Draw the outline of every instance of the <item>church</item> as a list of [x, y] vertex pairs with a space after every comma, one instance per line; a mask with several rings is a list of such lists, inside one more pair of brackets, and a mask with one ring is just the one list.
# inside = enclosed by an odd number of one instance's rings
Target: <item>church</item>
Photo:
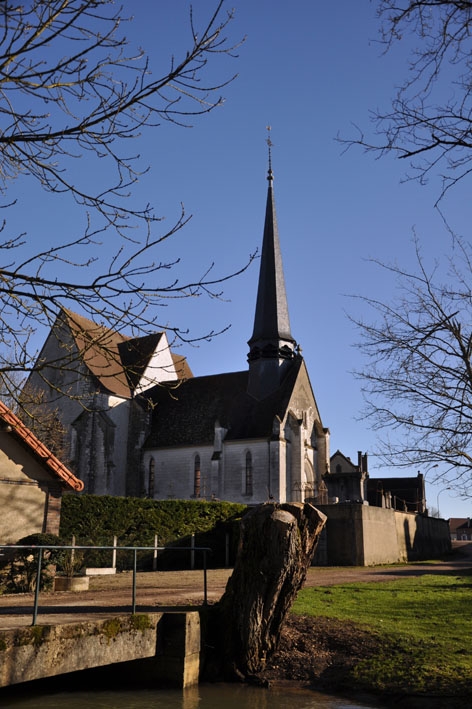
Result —
[[148, 392], [154, 405], [151, 429], [143, 450], [143, 461], [148, 495], [156, 499], [177, 498], [215, 498], [254, 505], [271, 499], [279, 502], [315, 500], [324, 488], [323, 475], [329, 471], [329, 431], [323, 426], [303, 357], [291, 331], [274, 201], [272, 171], [269, 166], [267, 199], [253, 332], [249, 340], [248, 370], [187, 379], [170, 397], [166, 386], [158, 386]]
[[268, 501], [327, 501], [323, 476], [329, 472], [329, 431], [323, 426], [301, 350], [291, 332], [275, 206], [272, 169], [269, 161], [267, 198], [253, 330], [249, 342], [247, 370], [194, 378], [186, 360], [171, 352], [165, 333], [130, 339], [71, 311], [62, 310], [39, 356], [41, 371], [31, 373], [27, 387], [42, 393], [44, 404], [54, 408], [64, 428], [67, 464], [84, 483], [86, 493], [145, 496], [155, 499], [216, 499], [253, 504]]

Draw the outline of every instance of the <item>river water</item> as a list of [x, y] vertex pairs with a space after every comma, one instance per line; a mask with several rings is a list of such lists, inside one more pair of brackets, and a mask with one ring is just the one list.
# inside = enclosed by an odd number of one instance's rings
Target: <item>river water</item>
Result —
[[45, 689], [15, 687], [0, 692], [0, 709], [172, 709], [352, 709], [377, 708], [383, 705], [349, 700], [312, 691], [294, 686], [274, 689], [266, 689], [236, 684], [213, 684], [193, 687], [186, 690], [144, 689], [129, 688], [112, 691], [108, 689], [98, 690], [95, 686], [89, 690], [73, 688], [69, 691], [62, 689], [55, 691], [49, 686]]

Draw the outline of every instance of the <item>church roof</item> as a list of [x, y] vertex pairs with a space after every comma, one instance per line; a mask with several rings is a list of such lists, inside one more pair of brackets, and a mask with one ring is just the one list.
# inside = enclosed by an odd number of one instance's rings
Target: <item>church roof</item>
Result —
[[8, 428], [10, 435], [14, 436], [29, 450], [30, 454], [41, 462], [44, 467], [48, 468], [50, 473], [59, 479], [62, 485], [78, 492], [82, 491], [84, 487], [84, 483], [75, 476], [25, 425], [4, 403], [0, 401], [0, 419]]
[[172, 383], [160, 385], [147, 392], [154, 405], [153, 418], [151, 432], [146, 443], [145, 448], [184, 446], [211, 445], [214, 441], [216, 422], [228, 431], [225, 437], [225, 441], [269, 437], [272, 433], [274, 417], [284, 418], [302, 362], [298, 357], [288, 371], [280, 387], [265, 399], [257, 400], [247, 393], [248, 372], [244, 371], [192, 378], [171, 389]]
[[[152, 357], [164, 335], [161, 331], [138, 338], [133, 338], [96, 323], [85, 317], [63, 308], [63, 314], [73, 337], [81, 358], [89, 370], [106, 390], [113, 394], [122, 398], [130, 398], [140, 381]], [[171, 353], [176, 372], [179, 377], [191, 377], [192, 373], [184, 357]]]

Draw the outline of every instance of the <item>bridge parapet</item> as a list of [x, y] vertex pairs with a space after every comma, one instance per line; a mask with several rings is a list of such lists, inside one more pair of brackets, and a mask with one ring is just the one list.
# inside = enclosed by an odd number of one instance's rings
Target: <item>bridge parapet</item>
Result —
[[111, 616], [105, 619], [58, 625], [40, 625], [0, 631], [0, 687], [92, 668], [132, 661], [143, 661], [141, 669], [150, 680], [161, 681], [184, 688], [198, 683], [200, 656], [200, 620], [198, 611], [141, 614], [122, 616]]

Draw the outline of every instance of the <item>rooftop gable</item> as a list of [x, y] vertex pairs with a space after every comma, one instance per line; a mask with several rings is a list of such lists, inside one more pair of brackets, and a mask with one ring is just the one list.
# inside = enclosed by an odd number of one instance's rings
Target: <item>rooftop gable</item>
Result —
[[97, 324], [85, 317], [64, 309], [63, 314], [76, 345], [79, 355], [89, 370], [105, 389], [112, 394], [121, 398], [128, 398], [153, 386], [158, 382], [179, 378], [183, 375], [192, 376], [191, 371], [183, 357], [175, 355], [171, 352], [165, 333], [159, 332], [137, 338], [129, 337], [104, 326]]

